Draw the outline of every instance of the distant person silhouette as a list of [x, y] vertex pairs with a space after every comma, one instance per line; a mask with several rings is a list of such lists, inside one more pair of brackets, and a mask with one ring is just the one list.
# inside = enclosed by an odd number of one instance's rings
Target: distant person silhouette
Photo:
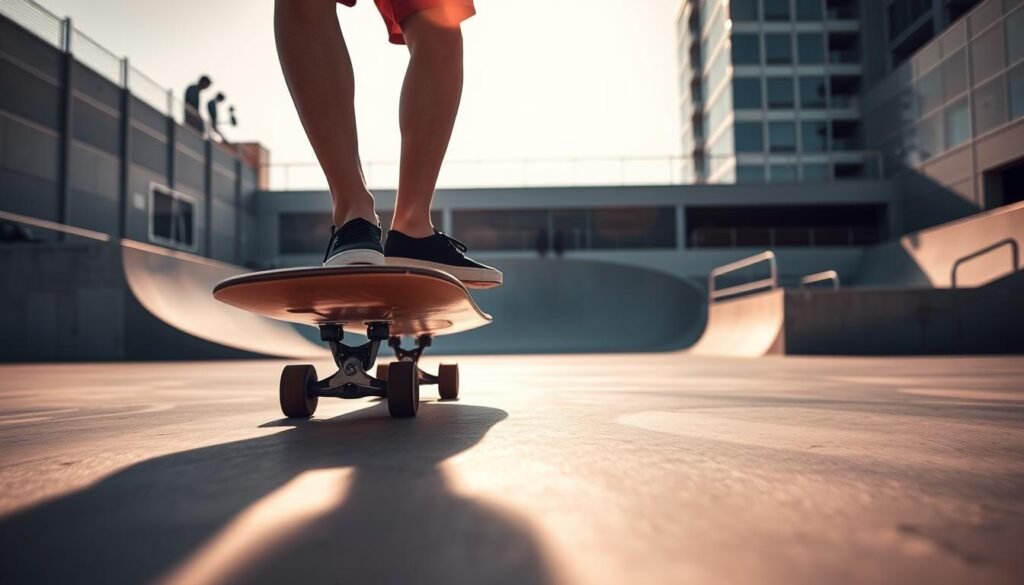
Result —
[[[468, 258], [466, 245], [434, 228], [430, 216], [431, 201], [459, 108], [463, 84], [463, 41], [460, 23], [475, 14], [473, 0], [374, 0], [386, 24], [391, 43], [408, 45], [410, 58], [401, 95], [399, 121], [402, 139], [397, 200], [391, 229], [382, 247], [382, 233], [373, 198], [366, 185], [359, 156], [354, 101], [354, 75], [349, 53], [338, 21], [336, 0], [275, 0], [275, 35], [282, 69], [302, 124], [328, 181], [333, 200], [333, 223], [323, 265], [378, 264], [403, 265], [442, 269], [473, 286], [491, 286], [502, 283], [502, 272]], [[337, 0], [351, 7], [357, 0]]]
[[233, 128], [238, 126], [235, 110], [235, 106], [231, 105], [228, 109], [229, 113], [229, 122]]
[[218, 104], [226, 99], [225, 95], [223, 93], [219, 93], [207, 103], [207, 108], [209, 124], [209, 128], [211, 136], [215, 134], [223, 141], [227, 142], [220, 130], [218, 123], [219, 116], [218, 113]]
[[183, 116], [185, 125], [194, 129], [201, 134], [205, 128], [200, 113], [200, 93], [211, 86], [211, 79], [207, 76], [203, 74], [196, 83], [189, 86], [185, 92], [185, 100]]
[[566, 248], [564, 232], [559, 228], [554, 235], [552, 248], [556, 257], [561, 257], [564, 253]]

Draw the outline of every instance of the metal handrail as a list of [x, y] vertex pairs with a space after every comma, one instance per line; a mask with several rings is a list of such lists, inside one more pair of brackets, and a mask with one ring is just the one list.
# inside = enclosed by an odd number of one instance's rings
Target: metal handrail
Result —
[[[717, 267], [710, 272], [708, 278], [708, 291], [709, 301], [713, 302], [720, 298], [727, 296], [732, 296], [765, 288], [772, 289], [778, 288], [778, 274], [776, 256], [772, 251], [766, 251], [746, 258]], [[716, 289], [715, 281], [718, 277], [762, 262], [768, 262], [770, 266], [770, 274], [769, 278], [751, 282], [723, 289]]]
[[953, 264], [951, 272], [951, 288], [957, 288], [957, 274], [960, 266], [968, 262], [1004, 246], [1010, 246], [1012, 266], [1011, 273], [1016, 272], [1020, 266], [1020, 256], [1019, 243], [1013, 238], [1005, 238], [977, 251], [962, 257]]
[[832, 281], [834, 290], [839, 290], [841, 286], [839, 274], [834, 269], [825, 271], [805, 276], [800, 281], [800, 288], [805, 288], [806, 285], [818, 282]]

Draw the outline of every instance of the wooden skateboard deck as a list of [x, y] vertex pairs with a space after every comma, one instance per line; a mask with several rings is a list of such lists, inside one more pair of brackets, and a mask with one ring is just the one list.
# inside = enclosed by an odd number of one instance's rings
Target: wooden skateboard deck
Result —
[[368, 324], [378, 322], [390, 323], [390, 336], [444, 335], [462, 332], [489, 324], [492, 318], [480, 310], [462, 284], [450, 274], [432, 269], [391, 266], [347, 266], [280, 269], [241, 275], [224, 280], [215, 286], [213, 293], [217, 300], [244, 310], [275, 319], [311, 325], [340, 324], [347, 331], [364, 334]]

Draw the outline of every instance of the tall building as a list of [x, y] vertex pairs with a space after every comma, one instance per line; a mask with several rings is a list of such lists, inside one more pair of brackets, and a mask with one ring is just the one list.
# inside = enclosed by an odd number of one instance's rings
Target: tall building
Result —
[[860, 2], [853, 0], [683, 0], [677, 23], [678, 30], [684, 153], [692, 157], [684, 172], [695, 182], [719, 183], [813, 180], [878, 175], [878, 154], [864, 151], [860, 103], [863, 73]]
[[[866, 147], [882, 154], [887, 177], [900, 179], [905, 186], [908, 225], [911, 229], [932, 225], [976, 211], [992, 209], [1024, 200], [1024, 0], [986, 0], [979, 2], [928, 1], [932, 10], [916, 17], [914, 12], [892, 21], [900, 12], [894, 7], [921, 4], [921, 0], [890, 0], [881, 11], [880, 3], [864, 2], [873, 9], [865, 14], [865, 30], [873, 35], [869, 43], [883, 54], [873, 54], [869, 87], [863, 102]], [[925, 38], [931, 30], [935, 32], [908, 55], [907, 34]], [[939, 22], [948, 22], [944, 29], [936, 30]], [[878, 62], [885, 66], [877, 75]], [[912, 21], [908, 28], [900, 23]]]
[[820, 180], [882, 176], [905, 180], [910, 210], [922, 226], [1024, 199], [1024, 6], [1024, 0], [682, 0], [677, 23], [685, 177], [695, 183], [713, 183]]

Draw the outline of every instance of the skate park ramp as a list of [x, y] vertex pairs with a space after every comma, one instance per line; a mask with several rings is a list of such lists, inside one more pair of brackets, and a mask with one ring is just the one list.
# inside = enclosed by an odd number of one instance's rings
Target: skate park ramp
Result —
[[1024, 201], [902, 236], [896, 240], [868, 248], [865, 252], [860, 271], [853, 280], [857, 286], [912, 288], [944, 288], [954, 286], [954, 271], [956, 278], [955, 286], [980, 286], [1022, 269], [1020, 249], [1024, 235]]
[[226, 278], [247, 272], [243, 268], [192, 255], [175, 252], [137, 242], [122, 241], [122, 260], [125, 279], [135, 299], [154, 316], [176, 329], [203, 340], [230, 348], [267, 356], [293, 358], [324, 357], [325, 349], [309, 340], [291, 324], [261, 317], [220, 303], [211, 296], [215, 284]]
[[780, 288], [761, 293], [709, 303], [707, 324], [702, 336], [689, 350], [690, 354], [744, 357], [757, 357], [780, 352], [783, 344], [785, 292]]
[[15, 362], [210, 359], [233, 359], [267, 357], [325, 357], [326, 349], [309, 340], [290, 324], [264, 319], [215, 302], [210, 292], [214, 283], [227, 276], [245, 272], [243, 268], [133, 242], [79, 238], [71, 241], [10, 244], [0, 247], [0, 326], [0, 361]]
[[677, 350], [692, 344], [699, 334], [703, 323], [703, 295], [694, 284], [669, 274], [632, 265], [571, 258], [502, 258], [487, 261], [504, 272], [504, 285], [498, 288], [472, 292], [480, 307], [495, 319], [491, 325], [458, 335], [438, 337], [431, 350], [432, 354], [616, 352], [661, 351]]

